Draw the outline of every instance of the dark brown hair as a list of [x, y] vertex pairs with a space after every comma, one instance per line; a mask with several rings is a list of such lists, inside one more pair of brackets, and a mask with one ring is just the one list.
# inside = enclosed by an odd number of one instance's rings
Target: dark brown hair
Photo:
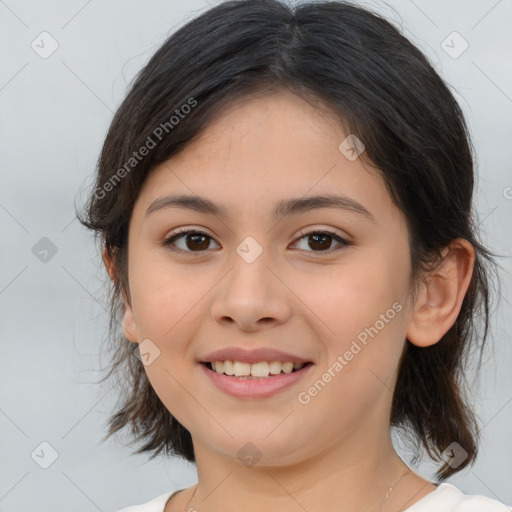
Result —
[[[403, 430], [436, 461], [441, 461], [440, 453], [456, 441], [469, 455], [456, 469], [444, 462], [436, 474], [442, 480], [475, 461], [478, 443], [478, 427], [464, 387], [466, 363], [473, 347], [483, 349], [489, 326], [490, 285], [489, 273], [495, 266], [494, 255], [477, 240], [477, 228], [472, 203], [475, 176], [472, 144], [462, 111], [447, 86], [422, 53], [391, 24], [380, 15], [346, 2], [311, 2], [290, 6], [276, 0], [230, 0], [206, 11], [170, 36], [134, 79], [108, 130], [97, 166], [94, 190], [90, 195], [84, 216], [77, 214], [81, 223], [94, 231], [115, 261], [115, 278], [110, 289], [110, 331], [114, 354], [107, 378], [114, 374], [121, 378], [123, 405], [109, 420], [107, 437], [129, 426], [135, 441], [145, 441], [137, 453], [152, 452], [152, 458], [162, 451], [195, 462], [191, 435], [163, 405], [148, 381], [143, 364], [133, 354], [133, 344], [124, 338], [119, 324], [123, 314], [122, 293], [129, 300], [127, 272], [128, 228], [134, 203], [150, 171], [192, 142], [226, 106], [258, 92], [286, 88], [306, 99], [318, 100], [336, 114], [348, 133], [355, 134], [366, 146], [364, 157], [382, 172], [390, 196], [406, 217], [409, 230], [412, 282], [417, 285], [440, 256], [440, 250], [458, 237], [468, 240], [477, 251], [473, 275], [456, 322], [437, 344], [422, 349], [406, 341], [392, 405], [391, 426]], [[483, 317], [483, 333], [477, 333], [475, 319]]]

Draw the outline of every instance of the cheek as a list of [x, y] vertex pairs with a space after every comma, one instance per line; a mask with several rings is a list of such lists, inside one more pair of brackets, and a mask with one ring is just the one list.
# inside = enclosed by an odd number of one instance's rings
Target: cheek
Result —
[[306, 304], [317, 313], [329, 328], [339, 334], [356, 333], [378, 320], [380, 315], [385, 313], [395, 301], [399, 301], [403, 296], [403, 289], [405, 285], [399, 271], [388, 264], [382, 255], [370, 257], [361, 254], [360, 258], [355, 259], [348, 264], [338, 267], [334, 267], [330, 270], [307, 279], [304, 288], [300, 294], [307, 298]]
[[194, 310], [211, 285], [208, 280], [198, 279], [197, 270], [195, 273], [190, 269], [174, 266], [161, 255], [151, 257], [150, 250], [148, 255], [137, 260], [134, 256], [130, 277], [130, 286], [132, 297], [134, 318], [141, 336], [152, 338], [163, 341], [173, 336], [180, 322], [188, 322]]
[[327, 276], [308, 280], [309, 292], [304, 296], [309, 298], [306, 303], [310, 309], [316, 313], [321, 320], [318, 324], [324, 344], [326, 359], [321, 361], [326, 369], [332, 366], [340, 355], [345, 361], [342, 373], [347, 374], [346, 379], [357, 386], [374, 383], [379, 381], [388, 382], [396, 368], [403, 346], [405, 334], [405, 307], [404, 300], [406, 296], [408, 267], [395, 264], [393, 255], [387, 255], [382, 252], [364, 255], [361, 250], [361, 257], [354, 260], [342, 268], [335, 269]]
[[197, 270], [183, 268], [178, 272], [167, 263], [160, 264], [155, 260], [150, 264], [146, 263], [133, 273], [134, 281], [132, 292], [134, 317], [139, 333], [140, 339], [150, 339], [158, 348], [159, 355], [151, 365], [144, 367], [152, 386], [162, 401], [173, 413], [187, 410], [191, 406], [183, 392], [183, 385], [192, 393], [197, 392], [192, 374], [198, 371], [190, 341], [196, 337], [196, 333], [207, 316], [205, 296], [215, 283], [216, 277], [204, 275], [204, 279], [198, 276]]

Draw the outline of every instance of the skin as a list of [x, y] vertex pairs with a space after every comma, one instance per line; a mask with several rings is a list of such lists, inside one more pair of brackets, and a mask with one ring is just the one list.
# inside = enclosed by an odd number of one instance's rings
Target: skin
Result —
[[[160, 350], [160, 355], [144, 370], [165, 407], [192, 433], [199, 483], [175, 495], [166, 505], [165, 512], [195, 509], [201, 512], [276, 509], [284, 512], [302, 510], [358, 510], [377, 511], [388, 490], [401, 475], [406, 475], [392, 492], [382, 511], [403, 510], [434, 490], [436, 486], [408, 469], [394, 451], [390, 438], [389, 417], [399, 358], [407, 338], [419, 347], [436, 344], [455, 321], [471, 279], [475, 255], [471, 244], [459, 238], [444, 250], [445, 260], [421, 287], [413, 307], [409, 278], [410, 268], [408, 234], [404, 215], [393, 203], [378, 172], [358, 158], [351, 162], [337, 147], [348, 135], [332, 116], [289, 92], [284, 90], [250, 98], [225, 111], [194, 143], [152, 171], [136, 201], [129, 228], [129, 291], [125, 299], [124, 334], [133, 344], [149, 338]], [[240, 399], [225, 394], [211, 384], [196, 360], [213, 350], [238, 345], [249, 348], [271, 346], [315, 362], [309, 377], [267, 399]], [[345, 194], [364, 205], [375, 217], [375, 222], [348, 210], [324, 208], [282, 218], [277, 222], [270, 213], [277, 200], [334, 192]], [[308, 389], [350, 346], [360, 332], [373, 324], [397, 301], [403, 308], [306, 406], [298, 401], [297, 394]], [[163, 209], [143, 216], [154, 199], [172, 193], [199, 194], [228, 208], [228, 218], [180, 209]], [[211, 239], [187, 243], [186, 235], [174, 243], [187, 254], [177, 254], [160, 243], [181, 227], [206, 231]], [[247, 236], [253, 236], [264, 252], [250, 265], [235, 250]], [[304, 233], [329, 228], [353, 244], [345, 247], [331, 238], [319, 246]], [[236, 454], [249, 441], [261, 451], [261, 458], [254, 467], [245, 466]], [[104, 260], [111, 277], [115, 279], [115, 263], [105, 251]]]

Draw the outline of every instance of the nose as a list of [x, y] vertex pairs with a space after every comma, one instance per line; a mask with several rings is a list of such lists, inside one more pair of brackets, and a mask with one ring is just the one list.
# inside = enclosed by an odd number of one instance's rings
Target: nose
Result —
[[216, 294], [211, 307], [211, 313], [215, 321], [219, 323], [236, 325], [242, 331], [255, 331], [281, 324], [288, 320], [292, 311], [291, 296], [293, 295], [282, 279], [278, 271], [270, 266], [264, 251], [258, 258], [251, 262], [245, 260], [237, 254], [233, 259], [233, 266], [218, 285]]

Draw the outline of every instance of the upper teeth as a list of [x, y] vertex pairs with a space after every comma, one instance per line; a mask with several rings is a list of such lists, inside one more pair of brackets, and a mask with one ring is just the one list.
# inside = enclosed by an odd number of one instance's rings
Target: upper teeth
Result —
[[268, 377], [269, 374], [278, 374], [282, 371], [285, 373], [291, 373], [293, 369], [299, 369], [303, 367], [304, 363], [299, 363], [275, 361], [268, 362], [266, 361], [250, 364], [250, 363], [226, 360], [228, 361], [218, 361], [212, 362], [212, 368], [218, 373], [223, 373], [227, 375], [241, 376]]

